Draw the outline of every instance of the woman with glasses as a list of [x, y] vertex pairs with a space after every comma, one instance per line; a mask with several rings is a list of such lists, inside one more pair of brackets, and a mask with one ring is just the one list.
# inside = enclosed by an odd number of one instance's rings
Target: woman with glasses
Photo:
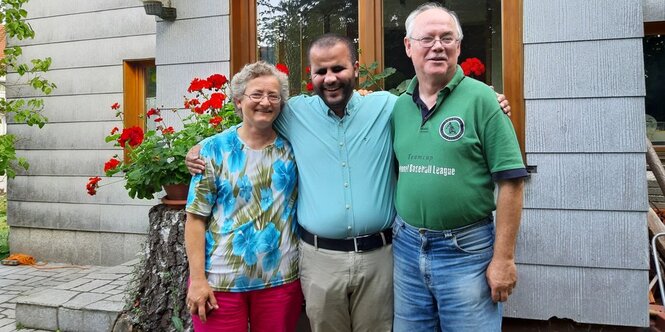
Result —
[[247, 331], [249, 327], [253, 331], [294, 331], [301, 310], [302, 296], [298, 273], [297, 236], [295, 232], [296, 166], [290, 144], [276, 133], [272, 126], [288, 96], [288, 77], [271, 65], [260, 61], [244, 67], [231, 81], [231, 96], [243, 122], [201, 142], [201, 156], [206, 162], [205, 171], [192, 177], [186, 210], [185, 240], [190, 272], [190, 281], [187, 298], [187, 305], [192, 316], [195, 331]]

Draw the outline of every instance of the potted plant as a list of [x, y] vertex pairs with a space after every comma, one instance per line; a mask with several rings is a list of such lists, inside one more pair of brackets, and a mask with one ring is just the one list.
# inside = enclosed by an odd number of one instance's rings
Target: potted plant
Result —
[[[184, 162], [187, 151], [194, 145], [203, 139], [241, 122], [241, 118], [235, 113], [235, 108], [226, 94], [228, 80], [224, 75], [214, 74], [205, 79], [195, 78], [190, 84], [188, 91], [193, 97], [185, 97], [184, 108], [191, 112], [181, 119], [182, 123], [175, 128], [164, 123], [162, 113], [169, 110], [151, 109], [146, 113], [147, 120], [155, 122], [156, 129], [144, 132], [139, 126], [120, 129], [114, 128], [106, 138], [106, 142], [125, 149], [124, 158], [117, 154], [105, 163], [104, 170], [107, 177], [122, 173], [130, 198], [151, 199], [164, 187], [177, 184], [189, 185], [190, 177]], [[89, 195], [94, 195], [100, 186], [101, 177], [92, 177], [86, 186]], [[119, 104], [115, 103], [111, 107], [116, 113], [116, 117], [123, 119]], [[181, 199], [172, 196], [167, 192], [168, 199]]]

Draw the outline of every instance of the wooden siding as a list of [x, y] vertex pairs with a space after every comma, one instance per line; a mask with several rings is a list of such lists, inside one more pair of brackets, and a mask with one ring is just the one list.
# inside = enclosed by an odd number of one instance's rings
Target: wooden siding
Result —
[[647, 22], [665, 21], [665, 1], [661, 0], [643, 0], [644, 8], [643, 12], [644, 14], [644, 21]]
[[524, 9], [525, 13], [524, 22], [525, 26], [524, 37], [525, 44], [564, 41], [607, 39], [615, 39], [619, 37], [641, 37], [642, 31], [642, 12], [639, 0], [629, 0], [614, 2], [610, 5], [604, 0], [566, 0], [565, 2], [557, 1], [524, 1]]
[[74, 230], [83, 231], [93, 231], [117, 233], [145, 234], [148, 226], [145, 220], [145, 206], [129, 205], [79, 204], [74, 204], [59, 202], [33, 202], [9, 201], [8, 218], [14, 220], [12, 226], [33, 227], [44, 229]]
[[[220, 73], [230, 77], [229, 67], [230, 51], [229, 22], [229, 1], [199, 0], [178, 0], [173, 2], [178, 10], [178, 18], [173, 22], [158, 20], [157, 25], [156, 48], [157, 55], [156, 59], [158, 83], [157, 88], [157, 104], [167, 108], [183, 108], [183, 97], [193, 77], [200, 77], [204, 78], [214, 73]], [[180, 6], [183, 9], [182, 17]]]
[[648, 210], [646, 174], [646, 163], [644, 153], [636, 152], [628, 154], [602, 153], [557, 153], [543, 154], [527, 153], [528, 164], [537, 166], [537, 173], [533, 173], [525, 189], [525, 208], [540, 209], [585, 210], [620, 211], [644, 211]]
[[[617, 98], [551, 99], [531, 99], [525, 104], [529, 111], [526, 115], [526, 120], [530, 127], [526, 141], [526, 153], [532, 153], [555, 152], [559, 153], [592, 152], [629, 152], [645, 150], [645, 140], [640, 138], [645, 137], [644, 114], [644, 99], [640, 97], [624, 98]], [[616, 121], [619, 117], [625, 121]]]
[[[101, 176], [103, 163], [120, 150], [104, 142], [104, 137], [115, 126], [122, 126], [109, 108], [113, 102], [123, 102], [123, 60], [154, 58], [156, 22], [154, 17], [146, 15], [140, 2], [127, 0], [94, 1], [82, 0], [61, 1], [33, 0], [27, 6], [29, 22], [37, 33], [34, 40], [10, 41], [10, 45], [22, 45], [25, 59], [52, 57], [52, 69], [44, 76], [58, 85], [52, 95], [44, 97], [45, 107], [44, 113], [50, 121], [42, 130], [10, 122], [8, 131], [22, 138], [17, 144], [19, 155], [28, 159], [32, 167], [9, 182], [8, 195], [8, 221], [11, 228], [10, 243], [13, 250], [31, 254], [40, 259], [81, 264], [116, 264], [133, 258], [140, 248], [148, 222], [148, 210], [157, 200], [131, 200], [121, 182], [100, 189], [97, 196], [88, 196], [84, 187], [90, 176]], [[33, 90], [25, 87], [16, 73], [8, 73], [7, 78], [7, 94], [9, 98], [24, 98], [34, 96]], [[107, 184], [116, 180], [103, 179]]]
[[544, 320], [554, 317], [571, 319], [575, 321], [593, 324], [638, 326], [649, 327], [648, 312], [648, 273], [642, 270], [620, 269], [606, 269], [566, 266], [554, 266], [523, 264], [518, 264], [518, 285], [504, 307], [504, 316]]
[[[49, 96], [44, 97], [44, 109], [43, 114], [48, 118], [51, 123], [70, 122], [86, 122], [109, 121], [116, 121], [115, 112], [109, 108], [114, 102], [118, 102], [122, 100], [123, 96], [121, 92], [115, 92], [113, 93], [97, 93], [93, 94]], [[15, 121], [9, 120], [10, 124]]]
[[643, 244], [648, 242], [647, 229], [643, 212], [609, 211], [601, 211], [525, 209], [517, 243], [516, 259], [517, 263], [565, 266], [578, 266], [599, 268], [640, 269], [649, 269], [649, 256], [648, 247]]
[[[45, 202], [79, 204], [98, 204], [121, 205], [133, 205], [150, 206], [158, 203], [158, 199], [152, 200], [143, 200], [131, 199], [127, 193], [122, 182], [111, 184], [99, 190], [95, 196], [89, 196], [85, 189], [85, 185], [88, 181], [88, 177], [66, 176], [17, 176], [15, 179], [9, 182], [10, 186], [8, 193], [8, 201]], [[8, 221], [11, 226], [15, 221]], [[145, 219], [147, 222], [147, 209]], [[116, 180], [108, 180], [109, 183]]]
[[525, 99], [567, 98], [633, 96], [645, 96], [645, 87], [642, 43], [642, 38], [625, 39], [525, 44]]
[[51, 262], [74, 262], [81, 265], [99, 265], [102, 261], [107, 265], [117, 265], [136, 258], [137, 253], [141, 251], [146, 235], [144, 234], [95, 232], [32, 228], [13, 226], [9, 235], [12, 250], [16, 252], [29, 253], [43, 260]]
[[518, 239], [516, 258], [518, 263], [519, 283], [504, 310], [506, 316], [532, 319], [567, 318], [583, 323], [636, 326], [648, 326], [647, 291], [649, 261], [646, 222], [647, 199], [644, 131], [644, 101], [645, 89], [642, 47], [642, 0], [618, 0], [609, 5], [601, 0], [542, 1], [538, 0], [524, 0], [524, 64], [526, 119], [526, 159], [528, 165], [538, 166], [526, 185], [522, 227]]

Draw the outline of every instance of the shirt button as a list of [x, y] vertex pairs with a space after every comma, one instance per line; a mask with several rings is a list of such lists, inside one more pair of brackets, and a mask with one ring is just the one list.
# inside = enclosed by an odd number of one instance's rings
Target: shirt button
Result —
[[347, 210], [351, 208], [352, 207], [348, 204], [347, 203], [346, 208]]
[[348, 187], [350, 185], [348, 183], [344, 183], [344, 187]]
[[343, 146], [345, 144], [343, 142], [339, 142], [339, 146]]
[[346, 228], [349, 230], [353, 229], [352, 228], [350, 225]]
[[342, 167], [346, 167], [346, 162], [342, 162], [341, 166], [342, 164]]

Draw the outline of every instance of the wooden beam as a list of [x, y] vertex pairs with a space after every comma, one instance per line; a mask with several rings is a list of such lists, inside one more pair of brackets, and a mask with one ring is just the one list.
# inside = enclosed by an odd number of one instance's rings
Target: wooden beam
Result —
[[644, 25], [644, 36], [651, 35], [665, 34], [665, 21], [659, 21], [657, 22], [645, 22]]
[[512, 115], [511, 117], [524, 158], [525, 148], [525, 112], [524, 89], [524, 61], [523, 38], [523, 0], [501, 1], [502, 11], [502, 45], [503, 79], [504, 93], [510, 102]]
[[238, 72], [245, 64], [257, 61], [257, 10], [256, 0], [230, 0], [230, 39], [231, 43], [230, 48], [230, 74]]
[[383, 60], [383, 52], [384, 48], [383, 33], [383, 0], [358, 0], [358, 23], [359, 46], [360, 50], [359, 61], [361, 65], [369, 65], [375, 61], [379, 64], [375, 73], [382, 72], [384, 67]]

